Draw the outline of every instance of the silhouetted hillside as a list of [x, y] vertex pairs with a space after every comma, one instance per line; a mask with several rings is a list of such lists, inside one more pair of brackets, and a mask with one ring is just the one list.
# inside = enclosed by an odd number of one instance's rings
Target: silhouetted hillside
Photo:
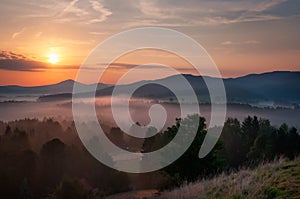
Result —
[[[228, 102], [241, 102], [246, 103], [262, 101], [272, 101], [280, 103], [287, 103], [300, 102], [300, 72], [269, 72], [271, 73], [253, 74], [242, 77], [223, 79], [226, 92]], [[141, 97], [168, 98], [172, 97], [174, 95], [167, 89], [157, 85], [158, 84], [167, 82], [171, 84], [175, 84], [177, 89], [182, 95], [186, 95], [186, 89], [183, 85], [178, 83], [178, 76], [172, 76], [170, 77], [153, 81], [148, 81], [149, 85], [143, 87], [136, 92], [136, 95]], [[185, 75], [184, 76], [190, 83], [198, 97], [204, 102], [209, 100], [208, 90], [203, 78], [201, 76]], [[212, 83], [217, 81], [217, 78], [204, 77]], [[100, 90], [97, 94], [101, 94]]]
[[246, 100], [250, 97], [250, 99], [267, 100], [271, 100], [281, 102], [300, 102], [300, 83], [299, 85], [300, 77], [300, 72], [277, 71], [273, 72], [259, 74], [253, 74], [242, 77], [232, 79], [226, 79], [224, 80], [228, 97], [232, 99], [237, 98], [237, 99]]
[[[59, 83], [50, 85], [38, 86], [27, 87], [14, 85], [4, 86], [0, 86], [0, 94], [3, 95], [20, 95], [24, 94], [29, 95], [33, 94], [36, 95], [55, 94], [62, 93], [71, 93], [73, 89], [73, 86], [75, 82], [74, 80], [66, 80]], [[76, 82], [84, 88], [89, 88], [87, 87], [93, 86]], [[98, 88], [104, 88], [110, 85], [102, 84], [98, 84]]]
[[[227, 78], [223, 79], [228, 102], [249, 103], [254, 103], [267, 101], [275, 103], [300, 103], [300, 72], [278, 71], [260, 74], [251, 74], [246, 76], [235, 78]], [[154, 80], [142, 81], [126, 85], [119, 85], [122, 94], [126, 94], [130, 88], [139, 87], [134, 94], [135, 97], [140, 97], [153, 99], [176, 100], [176, 98], [173, 92], [167, 88], [160, 85], [161, 84], [175, 85], [176, 89], [180, 95], [184, 96], [188, 95], [189, 88], [180, 83], [180, 75], [175, 75], [166, 78]], [[45, 95], [39, 98], [43, 101], [54, 100], [63, 100], [70, 99], [74, 82], [73, 80], [68, 80], [54, 85], [34, 87], [6, 86], [0, 87], [0, 94], [10, 94], [14, 93], [23, 94], [40, 94]], [[220, 79], [211, 77], [194, 76], [189, 74], [184, 74], [184, 76], [190, 84], [198, 97], [200, 102], [209, 102], [210, 100], [208, 90], [204, 80], [206, 79], [213, 83]], [[96, 96], [110, 96], [114, 89], [113, 85], [99, 84]], [[87, 90], [92, 85], [78, 84]], [[78, 96], [84, 97], [84, 93]]]

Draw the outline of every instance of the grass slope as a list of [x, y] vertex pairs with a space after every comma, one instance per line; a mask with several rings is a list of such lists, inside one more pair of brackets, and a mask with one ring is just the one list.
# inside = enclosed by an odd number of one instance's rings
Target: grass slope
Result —
[[186, 184], [179, 188], [169, 192], [163, 192], [160, 197], [161, 199], [170, 198], [175, 199], [210, 198], [224, 198], [239, 199], [250, 198], [248, 199], [259, 198], [269, 199], [278, 198], [285, 198], [296, 199], [300, 198], [300, 157], [292, 161], [287, 161], [280, 159], [271, 163], [266, 163], [262, 164], [255, 169], [242, 169], [238, 172], [227, 175], [226, 174], [222, 174], [212, 179], [204, 180], [191, 184]]

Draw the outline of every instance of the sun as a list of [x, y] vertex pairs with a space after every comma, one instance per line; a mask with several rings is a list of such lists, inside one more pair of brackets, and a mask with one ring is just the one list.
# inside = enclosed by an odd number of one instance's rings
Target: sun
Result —
[[59, 56], [57, 54], [53, 53], [52, 53], [48, 55], [48, 62], [52, 64], [54, 64], [58, 62], [59, 60]]

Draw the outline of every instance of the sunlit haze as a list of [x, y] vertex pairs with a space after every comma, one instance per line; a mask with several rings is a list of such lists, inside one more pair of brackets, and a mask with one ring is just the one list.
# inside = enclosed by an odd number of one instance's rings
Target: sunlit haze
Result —
[[[225, 0], [197, 1], [193, 0], [183, 1], [148, 1], [144, 0], [136, 1], [126, 1], [122, 2], [105, 0], [98, 1], [94, 0], [88, 1], [79, 0], [47, 1], [22, 1], [0, 1], [1, 25], [0, 85], [16, 84], [21, 85], [36, 85], [56, 83], [68, 79], [75, 79], [78, 67], [95, 47], [107, 38], [119, 32], [133, 28], [149, 26], [167, 27], [181, 32], [196, 40], [206, 49], [216, 63], [224, 77], [235, 77], [253, 73], [259, 73], [277, 70], [287, 70], [296, 71], [300, 70], [299, 11], [300, 2], [296, 0], [260, 0], [238, 1]], [[123, 70], [122, 65], [134, 65], [139, 64], [145, 55], [133, 53], [125, 58], [119, 64], [118, 70]], [[164, 62], [166, 56], [156, 52], [146, 54], [151, 57], [151, 63], [159, 63]], [[179, 70], [183, 73], [187, 73], [185, 64], [179, 65], [176, 60], [169, 59], [167, 64]], [[144, 79], [155, 79], [152, 69], [147, 69], [144, 73]], [[105, 83], [112, 83], [114, 76], [105, 78]], [[161, 72], [162, 76], [169, 75], [169, 72]], [[12, 65], [16, 60], [19, 65]]]

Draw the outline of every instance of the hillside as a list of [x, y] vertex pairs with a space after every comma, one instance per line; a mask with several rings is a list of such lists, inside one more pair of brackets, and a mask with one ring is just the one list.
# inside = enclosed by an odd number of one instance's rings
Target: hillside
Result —
[[168, 191], [160, 193], [154, 190], [142, 190], [124, 193], [122, 193], [107, 197], [109, 199], [129, 199], [133, 198], [140, 199], [184, 199], [213, 199], [218, 198], [227, 199], [251, 199], [255, 198], [260, 199], [273, 199], [275, 198], [296, 199], [300, 198], [300, 157], [293, 161], [285, 161], [284, 159], [280, 159], [274, 162], [261, 164], [260, 166], [255, 169], [242, 169], [238, 172], [227, 175], [223, 174], [208, 180], [201, 180], [198, 182], [191, 184], [185, 185], [169, 192]]
[[239, 172], [228, 175], [223, 174], [210, 180], [203, 180], [193, 184], [185, 185], [175, 190], [168, 192], [161, 193], [161, 199], [170, 198], [174, 199], [178, 198], [182, 199], [185, 198], [189, 199], [196, 198], [231, 198], [235, 199], [250, 198], [265, 198], [269, 199], [276, 198], [300, 198], [300, 158], [295, 159], [297, 160], [287, 162], [282, 159], [271, 163], [266, 163], [261, 165], [257, 168], [252, 170], [248, 169], [241, 169]]
[[[57, 94], [70, 93], [73, 91], [73, 87], [74, 83], [76, 83], [83, 88], [87, 89], [92, 86], [93, 86], [93, 84], [89, 85], [76, 82], [73, 80], [66, 80], [55, 84], [39, 86], [30, 86], [28, 87], [15, 85], [1, 86], [0, 87], [0, 94], [3, 95], [52, 95]], [[97, 84], [99, 90], [100, 89], [108, 87], [109, 85], [99, 83], [98, 86]]]
[[[300, 103], [300, 84], [297, 83], [300, 81], [300, 72], [280, 71], [276, 71], [272, 72], [259, 74], [251, 74], [246, 76], [234, 78], [227, 78], [223, 79], [227, 97], [227, 101], [231, 103], [249, 103], [268, 102], [278, 104], [283, 104]], [[189, 93], [187, 88], [182, 84], [179, 84], [180, 80], [178, 75], [174, 75], [166, 78], [154, 80], [148, 80], [126, 85], [117, 85], [125, 95], [130, 88], [138, 88], [134, 94], [135, 97], [139, 97], [153, 99], [176, 99], [173, 93], [168, 89], [158, 84], [176, 85], [176, 90], [183, 96]], [[202, 76], [195, 76], [188, 74], [184, 74], [184, 76], [190, 84], [198, 97], [199, 101], [205, 103], [209, 102], [209, 93]], [[106, 85], [97, 90], [96, 95], [98, 97], [111, 95], [115, 87]], [[67, 95], [54, 96], [50, 95], [43, 96], [39, 99], [43, 101], [52, 100], [64, 100], [72, 98], [70, 93]], [[213, 82], [218, 80], [217, 78], [209, 77], [204, 77], [207, 79], [213, 84]], [[143, 87], [142, 85], [146, 83]], [[1, 94], [1, 87], [0, 92]]]
[[[224, 78], [223, 80], [226, 92], [228, 102], [233, 102], [252, 103], [262, 101], [272, 101], [276, 103], [299, 103], [300, 95], [300, 86], [298, 83], [300, 80], [300, 72], [280, 71], [276, 71], [260, 74], [252, 74], [245, 76], [234, 78]], [[157, 80], [147, 81], [148, 85], [145, 86], [137, 90], [136, 96], [142, 97], [163, 99], [161, 98], [175, 98], [174, 94], [169, 90], [157, 84], [163, 84], [176, 85], [176, 88], [184, 97], [188, 89], [183, 84], [179, 84], [180, 80], [179, 75], [173, 76]], [[184, 76], [193, 88], [200, 101], [205, 102], [209, 101], [209, 93], [205, 82], [203, 76], [194, 76], [186, 73]], [[215, 82], [220, 79], [211, 77], [205, 76], [205, 77], [213, 86]], [[101, 96], [101, 89], [96, 93]], [[135, 83], [139, 85], [139, 82]]]

